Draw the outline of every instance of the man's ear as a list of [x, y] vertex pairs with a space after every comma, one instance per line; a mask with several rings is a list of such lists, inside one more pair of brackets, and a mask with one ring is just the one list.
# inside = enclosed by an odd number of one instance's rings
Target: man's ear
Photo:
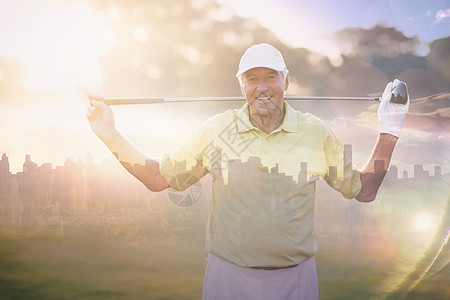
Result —
[[286, 76], [284, 91], [287, 91], [289, 86], [290, 81], [290, 77], [289, 72]]
[[[245, 92], [244, 85], [242, 81], [245, 79], [241, 78], [239, 80], [239, 84], [241, 92], [241, 93], [245, 98]], [[241, 76], [243, 76], [242, 74]]]
[[242, 96], [246, 97], [245, 96], [245, 91], [243, 86], [241, 85], [240, 84], [240, 88]]

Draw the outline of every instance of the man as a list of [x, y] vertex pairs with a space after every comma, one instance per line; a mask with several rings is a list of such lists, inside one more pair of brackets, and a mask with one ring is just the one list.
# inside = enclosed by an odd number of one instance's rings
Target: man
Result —
[[[237, 75], [246, 103], [241, 109], [230, 110], [211, 118], [179, 148], [159, 162], [148, 157], [131, 144], [115, 129], [112, 111], [98, 96], [90, 96], [91, 102], [87, 116], [94, 132], [116, 156], [126, 169], [153, 191], [162, 191], [170, 186], [182, 191], [210, 172], [213, 177], [211, 207], [207, 230], [207, 243], [208, 257], [203, 292], [203, 299], [318, 299], [318, 284], [314, 257], [317, 247], [313, 229], [315, 182], [322, 178], [345, 197], [365, 202], [374, 200], [388, 166], [409, 105], [389, 103], [392, 88], [397, 82], [387, 84], [378, 112], [381, 128], [380, 134], [368, 163], [361, 171], [356, 171], [344, 156], [343, 146], [325, 123], [310, 114], [296, 111], [283, 100], [289, 85], [289, 74], [280, 51], [267, 44], [257, 44], [249, 48], [242, 57]], [[382, 161], [384, 168], [374, 168], [375, 161]]]

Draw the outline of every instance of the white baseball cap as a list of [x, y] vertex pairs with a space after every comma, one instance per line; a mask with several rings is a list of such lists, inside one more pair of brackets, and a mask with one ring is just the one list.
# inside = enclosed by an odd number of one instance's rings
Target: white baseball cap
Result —
[[239, 69], [235, 76], [238, 77], [247, 71], [253, 68], [260, 67], [264, 67], [279, 71], [285, 70], [286, 66], [283, 57], [279, 50], [272, 46], [263, 42], [262, 44], [256, 44], [248, 48], [245, 52], [241, 58], [239, 65]]

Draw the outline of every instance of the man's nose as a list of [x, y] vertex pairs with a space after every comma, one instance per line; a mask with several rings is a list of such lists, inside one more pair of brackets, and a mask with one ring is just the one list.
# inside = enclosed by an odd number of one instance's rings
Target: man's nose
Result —
[[265, 80], [263, 79], [264, 80], [260, 80], [258, 83], [258, 88], [259, 90], [263, 90], [267, 89], [267, 86]]

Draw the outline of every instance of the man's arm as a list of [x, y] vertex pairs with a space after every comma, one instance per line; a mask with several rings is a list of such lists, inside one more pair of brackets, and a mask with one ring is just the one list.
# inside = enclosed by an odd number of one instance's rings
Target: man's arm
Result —
[[388, 83], [383, 94], [380, 105], [378, 109], [378, 116], [380, 127], [380, 134], [373, 150], [372, 154], [364, 168], [360, 172], [362, 187], [361, 191], [356, 197], [357, 201], [366, 202], [373, 201], [389, 167], [392, 155], [396, 144], [405, 118], [409, 108], [409, 94], [406, 104], [402, 104], [390, 103], [391, 92], [399, 82], [397, 79], [392, 82]]
[[129, 172], [144, 184], [150, 191], [161, 191], [169, 187], [168, 183], [162, 176], [159, 171], [159, 162], [149, 157], [138, 149], [129, 141], [116, 130], [115, 126], [113, 113], [111, 108], [103, 102], [103, 98], [99, 96], [88, 95], [91, 101], [91, 106], [88, 107], [88, 111], [86, 115], [90, 123], [91, 128], [93, 131], [115, 156], [126, 169]]
[[362, 186], [360, 193], [356, 197], [357, 200], [363, 202], [368, 202], [373, 201], [388, 169], [390, 162], [398, 137], [389, 134], [382, 133], [379, 136], [371, 156], [365, 167], [360, 171], [360, 175]]

